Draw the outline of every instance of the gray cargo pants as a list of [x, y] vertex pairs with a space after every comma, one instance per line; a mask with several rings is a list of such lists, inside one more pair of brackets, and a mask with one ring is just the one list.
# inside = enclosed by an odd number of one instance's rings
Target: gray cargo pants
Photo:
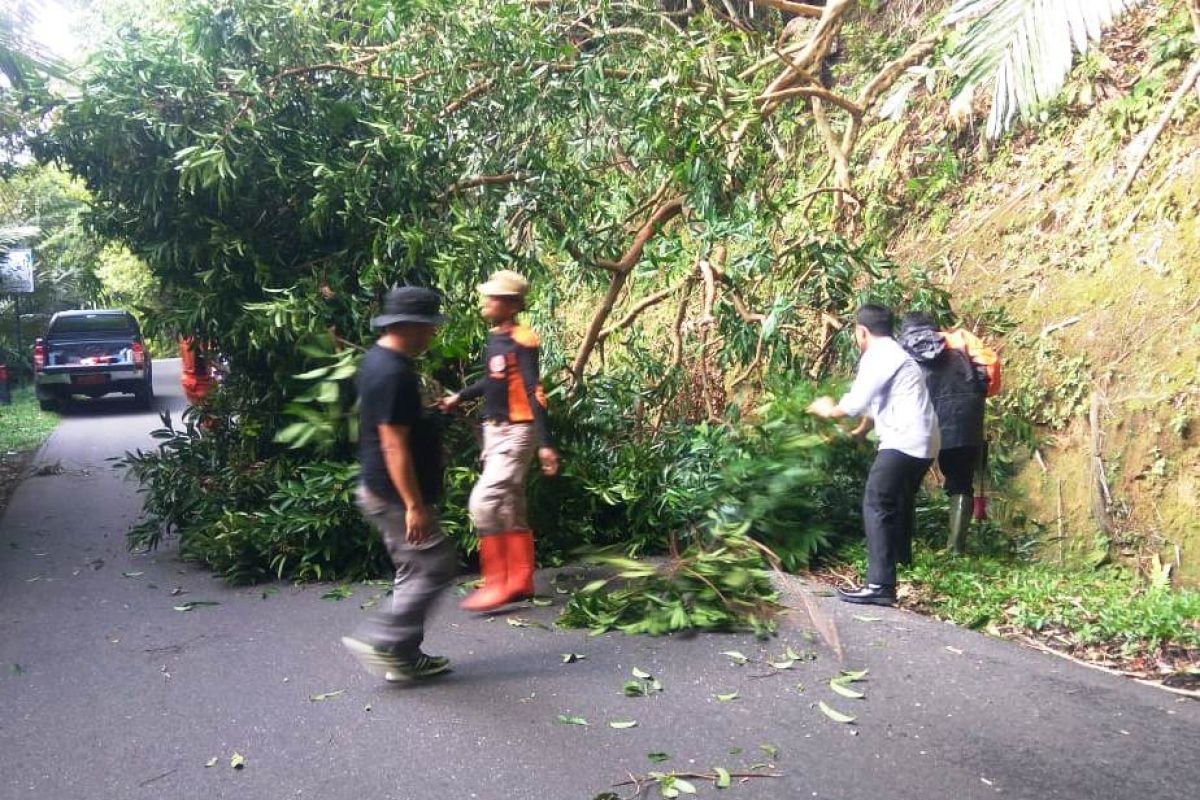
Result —
[[421, 545], [410, 545], [406, 540], [405, 509], [401, 504], [388, 502], [360, 486], [357, 497], [359, 509], [367, 520], [380, 531], [395, 569], [393, 591], [390, 603], [383, 602], [358, 627], [353, 634], [354, 638], [390, 652], [404, 660], [414, 660], [420, 653], [427, 615], [441, 591], [447, 587], [457, 573], [457, 558], [453, 543], [439, 529]]
[[537, 449], [534, 425], [529, 423], [490, 423], [483, 426], [482, 472], [470, 495], [469, 510], [472, 521], [481, 537], [510, 531], [529, 531], [527, 516], [526, 481], [529, 468]]

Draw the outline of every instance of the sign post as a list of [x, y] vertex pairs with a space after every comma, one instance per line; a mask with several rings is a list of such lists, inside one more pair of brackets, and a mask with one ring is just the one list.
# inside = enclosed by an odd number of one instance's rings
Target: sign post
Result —
[[0, 293], [8, 293], [12, 295], [14, 304], [16, 342], [17, 352], [24, 359], [24, 348], [22, 336], [19, 298], [21, 294], [28, 294], [34, 292], [33, 268], [34, 264], [32, 250], [28, 248], [12, 248], [7, 251], [0, 263]]

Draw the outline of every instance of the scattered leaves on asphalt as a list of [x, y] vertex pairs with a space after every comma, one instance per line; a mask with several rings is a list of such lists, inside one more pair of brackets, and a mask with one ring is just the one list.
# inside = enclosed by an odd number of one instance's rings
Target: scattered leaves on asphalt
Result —
[[671, 756], [667, 752], [653, 752], [647, 753], [647, 758], [654, 763], [661, 763], [669, 760]]
[[661, 692], [663, 688], [661, 682], [652, 675], [644, 670], [634, 666], [631, 672], [635, 679], [627, 681], [623, 684], [623, 691], [625, 695], [630, 697], [647, 696], [654, 692]]
[[737, 699], [740, 695], [738, 691], [734, 691], [730, 693], [720, 694], [716, 694], [715, 697], [719, 702], [729, 702]]
[[722, 651], [721, 654], [729, 657], [734, 664], [741, 665], [748, 663], [750, 659], [739, 651], [730, 650], [728, 651]]
[[195, 609], [193, 608], [215, 606], [220, 605], [220, 603], [215, 601], [188, 601], [174, 606], [174, 610], [181, 612], [186, 612]]
[[633, 728], [637, 726], [638, 724], [636, 720], [623, 720], [621, 721], [610, 721], [608, 724], [610, 728], [621, 730]]
[[235, 751], [230, 760], [230, 765], [233, 769], [238, 770], [242, 769], [245, 765], [246, 761], [245, 756]]
[[215, 767], [218, 763], [218, 757], [212, 757], [204, 764], [205, 768], [210, 768]]
[[352, 597], [355, 591], [350, 587], [344, 585], [332, 588], [321, 595], [321, 600], [340, 601]]
[[563, 653], [561, 655], [562, 663], [566, 664], [575, 663], [584, 659], [588, 656], [583, 654], [573, 653]]
[[582, 726], [588, 726], [589, 722], [584, 718], [576, 716], [558, 715], [558, 722], [564, 724]]
[[775, 760], [777, 759], [779, 752], [779, 748], [773, 744], [767, 743], [759, 744], [759, 749], [763, 751], [770, 759]]
[[860, 682], [864, 680], [869, 672], [869, 670], [865, 669], [858, 671], [842, 671], [841, 676], [838, 680], [844, 683]]
[[721, 767], [714, 767], [713, 769], [717, 776], [717, 778], [714, 784], [717, 789], [729, 788], [731, 784], [731, 777], [729, 772], [725, 769]]
[[785, 659], [775, 661], [769, 660], [767, 661], [768, 665], [777, 670], [784, 670], [789, 669], [794, 665], [795, 661], [794, 659], [785, 658]]
[[820, 709], [827, 717], [836, 722], [846, 724], [854, 723], [856, 717], [842, 713], [832, 708], [823, 701], [818, 704]]
[[344, 689], [323, 693], [313, 694], [309, 696], [310, 702], [320, 702], [338, 697], [344, 694], [346, 690]]
[[845, 681], [837, 678], [834, 678], [829, 681], [830, 688], [836, 693], [844, 697], [852, 699], [863, 699], [866, 695], [847, 686]]

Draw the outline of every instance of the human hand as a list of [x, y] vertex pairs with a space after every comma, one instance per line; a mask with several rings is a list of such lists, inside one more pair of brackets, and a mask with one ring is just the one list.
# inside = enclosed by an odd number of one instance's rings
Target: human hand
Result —
[[820, 417], [827, 418], [831, 416], [836, 406], [836, 404], [832, 397], [827, 396], [823, 396], [815, 399], [807, 408], [807, 412]]
[[406, 529], [405, 541], [411, 545], [420, 545], [430, 536], [434, 528], [434, 519], [428, 507], [423, 505], [418, 505], [407, 509], [405, 517]]
[[452, 394], [438, 400], [437, 405], [438, 409], [444, 413], [449, 413], [455, 409], [461, 402], [461, 397], [457, 394]]
[[543, 447], [538, 450], [538, 454], [543, 474], [551, 477], [558, 474], [560, 466], [558, 453], [552, 447]]

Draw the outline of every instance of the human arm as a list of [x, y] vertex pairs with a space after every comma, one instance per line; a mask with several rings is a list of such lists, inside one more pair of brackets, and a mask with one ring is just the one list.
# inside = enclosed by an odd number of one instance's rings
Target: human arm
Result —
[[483, 395], [486, 383], [486, 378], [481, 378], [456, 393], [447, 396], [438, 401], [439, 410], [445, 412], [451, 411], [463, 402], [479, 398]]
[[538, 455], [543, 473], [548, 476], [557, 475], [559, 468], [559, 457], [550, 434], [545, 399], [540, 387], [539, 364], [539, 349], [535, 346], [520, 346], [517, 351], [517, 366], [519, 370], [538, 439], [539, 445]]
[[425, 505], [418, 483], [415, 465], [409, 443], [411, 427], [407, 425], [382, 423], [377, 426], [382, 454], [389, 478], [406, 507], [406, 542], [415, 545], [420, 544], [433, 532], [433, 515]]

